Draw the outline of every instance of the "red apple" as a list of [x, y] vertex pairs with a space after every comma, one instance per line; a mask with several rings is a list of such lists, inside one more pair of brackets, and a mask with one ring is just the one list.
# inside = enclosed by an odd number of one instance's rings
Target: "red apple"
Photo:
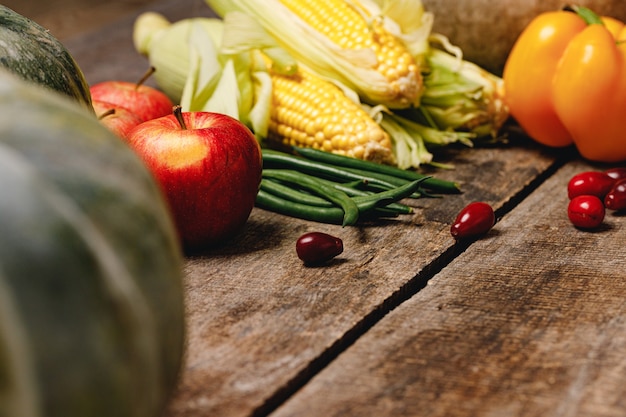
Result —
[[143, 84], [146, 79], [151, 75], [154, 70], [152, 67], [142, 78], [139, 82], [135, 83], [124, 81], [114, 81], [116, 80], [103, 81], [90, 86], [91, 100], [108, 102], [118, 106], [126, 108], [136, 114], [144, 121], [168, 115], [172, 113], [173, 103], [167, 95], [161, 91], [153, 87]]
[[102, 124], [108, 128], [120, 137], [126, 139], [129, 132], [143, 121], [139, 116], [127, 109], [110, 103], [97, 100], [92, 100], [92, 104], [96, 115]]
[[128, 143], [142, 158], [161, 186], [168, 201], [184, 247], [191, 249], [222, 244], [242, 229], [253, 209], [261, 180], [262, 162], [260, 146], [255, 137], [243, 123], [227, 115], [209, 112], [181, 112], [178, 106], [174, 114], [144, 122], [132, 130], [128, 137]]

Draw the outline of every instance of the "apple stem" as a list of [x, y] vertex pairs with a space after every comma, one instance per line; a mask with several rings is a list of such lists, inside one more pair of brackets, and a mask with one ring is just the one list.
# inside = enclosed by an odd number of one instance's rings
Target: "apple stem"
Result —
[[182, 107], [179, 105], [175, 105], [173, 108], [173, 113], [182, 129], [187, 131], [187, 127], [183, 117], [182, 111]]
[[156, 71], [156, 68], [154, 66], [150, 66], [150, 67], [142, 77], [136, 84], [135, 86], [135, 90], [137, 90], [140, 86], [144, 84], [147, 79]]
[[98, 116], [98, 120], [101, 120], [108, 116], [113, 115], [117, 112], [114, 110], [116, 109], [113, 108], [109, 109]]

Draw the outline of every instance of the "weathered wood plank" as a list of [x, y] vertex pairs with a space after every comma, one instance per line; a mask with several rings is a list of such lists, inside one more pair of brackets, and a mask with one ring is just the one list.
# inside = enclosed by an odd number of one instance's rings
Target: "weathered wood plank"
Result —
[[273, 416], [382, 416], [419, 415], [455, 417], [504, 416], [622, 416], [626, 414], [626, 256], [624, 249], [625, 216], [608, 214], [605, 226], [596, 233], [582, 232], [571, 226], [566, 215], [566, 183], [572, 175], [589, 167], [581, 163], [571, 163], [563, 168], [498, 223], [491, 234], [474, 244], [432, 279], [424, 289], [387, 316], [277, 411]]
[[[461, 151], [456, 154], [457, 169], [445, 174], [464, 180], [466, 194], [439, 199], [418, 200], [416, 215], [379, 225], [351, 228], [323, 225], [291, 219], [255, 209], [244, 233], [226, 247], [189, 259], [186, 268], [186, 285], [188, 317], [188, 352], [180, 386], [167, 415], [172, 417], [211, 415], [245, 416], [269, 411], [322, 367], [382, 314], [418, 290], [433, 268], [453, 255], [449, 226], [457, 211], [470, 200], [481, 199], [501, 208], [513, 196], [525, 189], [532, 180], [551, 167], [553, 160], [532, 147], [512, 147], [507, 148]], [[337, 261], [325, 268], [304, 268], [295, 255], [294, 245], [298, 235], [311, 230], [322, 230], [339, 236], [344, 240], [345, 252]]]
[[[452, 241], [448, 233], [449, 223], [459, 209], [470, 200], [483, 199], [500, 208], [553, 165], [553, 158], [531, 147], [522, 146], [505, 149], [484, 149], [480, 151], [461, 151], [451, 156], [458, 169], [437, 175], [462, 181], [466, 194], [417, 202], [418, 214], [404, 221], [393, 221], [381, 226], [344, 229], [294, 220], [255, 209], [244, 234], [221, 250], [190, 258], [186, 266], [187, 283], [188, 337], [187, 357], [178, 392], [168, 411], [167, 416], [190, 416], [217, 415], [242, 416], [270, 410], [312, 375], [382, 313], [416, 290], [421, 284], [420, 272], [425, 276], [435, 260], [448, 256]], [[69, 40], [68, 45], [91, 82], [115, 78], [131, 80], [138, 79], [145, 69], [145, 60], [136, 54], [130, 41], [130, 28], [133, 20], [131, 16], [100, 31]], [[313, 229], [326, 231], [342, 236], [346, 246], [346, 253], [329, 268], [305, 269], [295, 256], [293, 245], [300, 234]], [[173, 20], [187, 16], [185, 3], [172, 1], [158, 4], [154, 9], [163, 12]], [[195, 13], [204, 14], [201, 7]]]
[[[488, 275], [487, 284], [471, 286], [469, 278], [461, 276], [453, 293], [448, 287], [428, 298], [438, 282], [453, 282], [442, 273], [425, 290], [419, 291], [428, 279], [461, 251], [448, 235], [449, 224], [462, 206], [473, 200], [485, 200], [506, 214], [556, 166], [554, 156], [523, 141], [512, 146], [453, 151], [446, 158], [457, 166], [454, 171], [436, 172], [437, 176], [462, 181], [465, 194], [416, 201], [416, 215], [378, 225], [344, 228], [300, 221], [255, 209], [244, 232], [224, 248], [189, 257], [185, 268], [188, 321], [187, 355], [178, 390], [165, 416], [170, 417], [215, 415], [234, 416], [260, 415], [272, 411], [356, 340], [357, 345], [387, 346], [389, 351], [370, 350], [367, 363], [378, 364], [380, 373], [393, 372], [402, 375], [396, 384], [385, 389], [386, 379], [364, 372], [360, 381], [358, 368], [352, 368], [352, 378], [363, 386], [355, 390], [351, 384], [335, 385], [346, 389], [329, 396], [316, 381], [335, 381], [337, 374], [335, 362], [278, 413], [304, 413], [319, 401], [317, 394], [331, 399], [329, 411], [359, 409], [360, 403], [351, 395], [374, 395], [370, 405], [380, 408], [390, 400], [407, 401], [402, 405], [391, 401], [390, 406], [411, 409], [414, 403], [411, 393], [424, 389], [431, 400], [441, 399], [440, 411], [458, 401], [460, 392], [470, 397], [499, 384], [506, 386], [508, 375], [523, 375], [522, 365], [529, 364], [540, 370], [539, 352], [534, 355], [536, 362], [524, 362], [525, 356], [496, 357], [493, 352], [505, 351], [505, 347], [541, 338], [541, 326], [565, 315], [559, 308], [555, 313], [538, 308], [527, 310], [531, 322], [517, 334], [511, 324], [527, 319], [504, 302], [512, 296], [503, 290], [514, 289], [520, 300], [541, 292], [540, 282], [551, 283], [547, 276], [533, 284], [529, 294], [500, 277]], [[107, 79], [137, 80], [143, 73], [148, 63], [133, 50], [130, 35], [136, 12], [101, 29], [66, 41], [91, 83]], [[294, 245], [298, 235], [310, 230], [328, 231], [343, 238], [346, 250], [338, 260], [326, 268], [304, 268], [295, 256]], [[360, 336], [396, 305], [402, 311], [420, 306], [427, 337], [421, 347], [426, 355], [413, 360], [411, 350], [398, 350], [398, 357], [389, 356], [400, 346], [392, 341], [412, 343], [421, 338], [409, 329], [404, 337], [385, 323]], [[494, 363], [485, 358], [477, 372], [486, 374], [477, 387], [468, 382], [457, 390], [445, 390], [466, 376], [460, 370], [451, 382], [440, 366], [462, 364], [465, 348], [486, 339], [478, 353], [494, 355]], [[507, 220], [520, 211], [516, 209], [500, 223], [490, 238], [473, 245], [462, 257], [481, 256], [473, 261], [492, 275], [506, 258], [493, 243], [508, 236], [502, 230]], [[145, 8], [162, 12], [173, 20], [190, 16], [211, 14], [201, 0], [166, 0]], [[420, 377], [402, 373], [400, 368], [420, 365], [427, 378], [427, 387], [410, 384]], [[468, 295], [480, 296], [490, 289], [489, 297], [499, 303], [474, 310]], [[526, 258], [519, 255], [507, 267], [511, 273], [519, 273], [531, 281], [533, 269], [518, 271], [520, 262], [525, 266]], [[445, 356], [437, 361], [438, 346], [447, 341], [450, 345]], [[350, 363], [368, 371], [372, 366], [351, 359]], [[541, 229], [543, 235], [552, 233], [551, 224]], [[496, 247], [477, 251], [486, 242]], [[485, 308], [494, 318], [479, 316]], [[449, 323], [433, 313], [444, 312]], [[541, 401], [549, 403], [554, 399], [547, 394]], [[370, 333], [383, 338], [372, 341]], [[467, 332], [471, 342], [463, 344]], [[523, 237], [529, 231], [520, 227]], [[471, 317], [482, 319], [473, 324]], [[611, 373], [599, 377], [611, 379]], [[430, 384], [438, 389], [426, 390]], [[515, 369], [506, 374], [509, 365]]]
[[[559, 0], [524, 1], [512, 0], [505, 0], [494, 2], [487, 0], [423, 0], [424, 7], [435, 15], [433, 30], [447, 36], [463, 49], [465, 58], [501, 75], [506, 58], [518, 36], [534, 17], [544, 12], [559, 10], [565, 3]], [[603, 15], [614, 17], [622, 21], [626, 20], [626, 4], [621, 0], [579, 0], [576, 4], [587, 7]]]
[[[201, 0], [163, 0], [150, 2], [144, 7], [138, 8], [127, 14], [122, 15], [114, 21], [97, 30], [92, 31], [75, 36], [68, 36], [64, 43], [77, 61], [90, 84], [112, 79], [136, 82], [141, 78], [148, 68], [149, 63], [146, 58], [138, 54], [134, 48], [132, 41], [132, 25], [138, 14], [144, 11], [155, 11], [163, 13], [167, 18], [173, 21], [188, 17], [199, 16], [214, 16], [212, 10]], [[151, 79], [147, 83], [154, 85]]]
[[53, 35], [62, 41], [86, 33], [94, 31], [114, 22], [122, 16], [126, 15], [153, 3], [155, 0], [116, 0], [104, 2], [98, 2], [82, 0], [50, 0], [46, 1], [40, 0], [5, 0], [2, 4], [31, 19], [50, 30]]

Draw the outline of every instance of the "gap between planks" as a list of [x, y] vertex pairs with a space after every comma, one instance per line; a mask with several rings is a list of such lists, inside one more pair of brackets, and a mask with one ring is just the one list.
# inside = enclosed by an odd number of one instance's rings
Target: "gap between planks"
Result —
[[[282, 387], [275, 391], [273, 395], [267, 398], [265, 402], [251, 413], [250, 417], [267, 417], [303, 387], [315, 376], [332, 362], [392, 311], [414, 296], [425, 287], [432, 278], [472, 245], [472, 241], [465, 242], [459, 241], [443, 252], [411, 279], [386, 299], [376, 308], [366, 315], [352, 328], [314, 359]], [[499, 207], [494, 210], [497, 222], [510, 212], [542, 184], [575, 156], [575, 154], [566, 152], [552, 163], [548, 168], [538, 175], [522, 189]]]

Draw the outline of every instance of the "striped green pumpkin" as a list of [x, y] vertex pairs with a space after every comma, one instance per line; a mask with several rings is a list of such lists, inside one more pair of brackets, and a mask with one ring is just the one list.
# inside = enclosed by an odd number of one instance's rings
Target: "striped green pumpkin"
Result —
[[35, 22], [0, 4], [0, 66], [24, 79], [44, 86], [77, 100], [87, 108], [91, 110], [91, 98], [88, 84], [81, 70], [65, 46], [46, 29]]
[[95, 116], [71, 100], [0, 70], [0, 417], [84, 417], [88, 416], [151, 417], [160, 414], [176, 382], [181, 363], [184, 334], [182, 275], [182, 256], [173, 223], [161, 193], [146, 168], [127, 146], [98, 122]]

